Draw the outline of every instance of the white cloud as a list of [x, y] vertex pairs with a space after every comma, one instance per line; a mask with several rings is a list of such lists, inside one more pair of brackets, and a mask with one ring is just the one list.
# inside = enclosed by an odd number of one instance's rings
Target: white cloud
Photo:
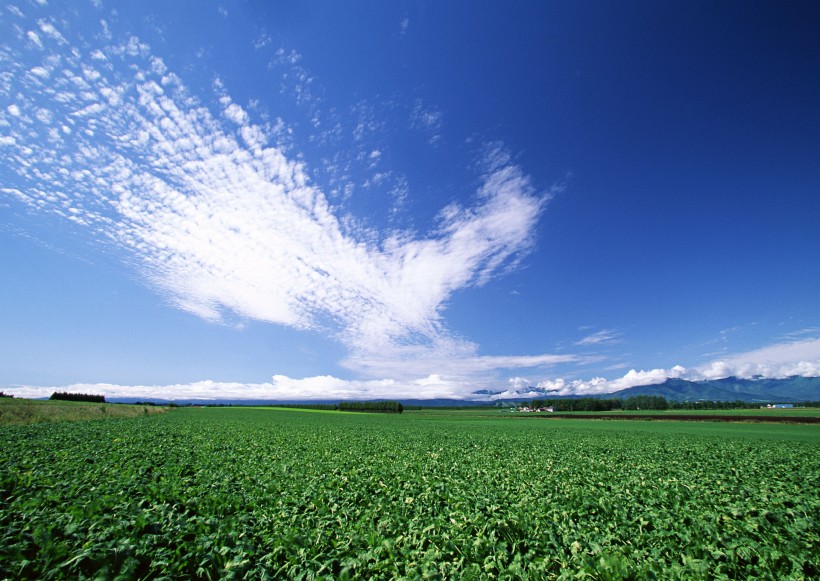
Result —
[[[507, 399], [536, 398], [542, 395], [540, 392], [532, 388], [529, 379], [522, 377], [513, 377], [508, 380], [508, 386], [506, 390], [499, 392], [493, 392], [488, 395], [482, 395], [480, 399], [486, 399], [490, 401], [495, 401]], [[476, 400], [479, 398], [473, 396]]]
[[287, 51], [283, 48], [280, 48], [276, 51], [274, 61], [273, 59], [272, 64], [282, 64], [287, 63], [293, 65], [297, 63], [302, 59], [301, 54], [294, 50]]
[[771, 378], [780, 378], [792, 376], [804, 376], [809, 377], [820, 376], [820, 339], [807, 339], [805, 340], [777, 344], [744, 353], [723, 357], [697, 369], [697, 375], [705, 379], [718, 379], [724, 377], [734, 376], [745, 378], [760, 376]]
[[254, 48], [258, 50], [266, 47], [270, 45], [272, 41], [271, 35], [266, 32], [262, 32], [254, 41], [253, 44]]
[[421, 99], [417, 99], [413, 109], [410, 114], [410, 124], [411, 128], [424, 132], [427, 136], [429, 145], [436, 145], [441, 139], [441, 130], [443, 118], [443, 113], [437, 107], [426, 105]]
[[517, 391], [528, 388], [530, 386], [530, 382], [527, 378], [519, 377], [513, 377], [508, 380], [509, 385], [510, 389]]
[[36, 32], [32, 31], [27, 31], [26, 36], [31, 43], [35, 45], [39, 48], [43, 48], [42, 42], [39, 36]]
[[801, 329], [795, 330], [784, 334], [781, 338], [785, 341], [794, 341], [804, 339], [808, 337], [814, 337], [820, 335], [820, 327], [807, 327]]
[[588, 380], [579, 380], [567, 381], [561, 378], [541, 381], [536, 386], [553, 392], [557, 395], [592, 395], [609, 393], [636, 386], [659, 384], [671, 378], [680, 378], [692, 381], [710, 380], [731, 377], [748, 379], [756, 377], [771, 378], [783, 378], [795, 376], [814, 377], [820, 376], [820, 339], [806, 339], [806, 340], [781, 343], [742, 353], [719, 358], [701, 366], [688, 369], [678, 364], [670, 369], [630, 370], [624, 376], [611, 380], [599, 377]]
[[552, 367], [564, 363], [576, 363], [584, 360], [574, 355], [561, 355], [547, 354], [523, 356], [475, 356], [475, 346], [456, 341], [446, 344], [442, 342], [432, 347], [426, 347], [418, 345], [395, 347], [379, 354], [355, 354], [342, 361], [342, 365], [357, 373], [373, 377], [392, 377], [402, 380], [421, 376], [426, 373], [434, 373], [439, 376], [462, 381], [472, 380], [477, 381], [482, 378], [490, 383], [495, 372], [502, 370], [539, 369]]
[[615, 390], [619, 390], [637, 386], [661, 383], [671, 378], [678, 378], [683, 377], [686, 373], [686, 369], [679, 365], [668, 370], [664, 369], [654, 369], [646, 371], [637, 371], [633, 369], [627, 372], [623, 377], [609, 382], [609, 386]]
[[62, 34], [58, 31], [52, 23], [47, 22], [41, 19], [38, 23], [40, 29], [45, 35], [61, 44], [65, 44], [66, 41]]
[[225, 117], [238, 125], [243, 126], [248, 123], [249, 117], [245, 110], [240, 106], [234, 103], [231, 103], [225, 108], [224, 113]]
[[617, 340], [620, 335], [617, 331], [609, 329], [604, 329], [591, 334], [574, 343], [575, 346], [596, 345], [607, 343], [611, 343]]
[[29, 72], [30, 74], [43, 79], [47, 78], [50, 74], [47, 68], [39, 66], [32, 68]]
[[[475, 356], [475, 347], [450, 335], [441, 319], [446, 300], [457, 290], [484, 283], [516, 263], [532, 246], [534, 229], [547, 198], [536, 193], [525, 173], [497, 145], [487, 150], [480, 187], [468, 205], [444, 207], [434, 230], [422, 236], [350, 229], [347, 225], [356, 220], [335, 211], [322, 190], [310, 180], [307, 166], [277, 147], [267, 145], [265, 128], [252, 123], [246, 110], [232, 102], [221, 82], [214, 82], [226, 123], [197, 101], [139, 37], [105, 46], [68, 46], [62, 55], [60, 76], [27, 75], [17, 59], [0, 57], [30, 99], [22, 108], [48, 111], [39, 117], [71, 132], [71, 140], [52, 131], [50, 148], [40, 147], [39, 137], [15, 103], [6, 107], [12, 142], [5, 143], [3, 167], [33, 209], [55, 213], [91, 228], [100, 239], [117, 245], [135, 258], [144, 278], [177, 307], [213, 322], [234, 316], [331, 333], [351, 349], [350, 366], [372, 371], [385, 354], [417, 372], [419, 366], [408, 355], [444, 360], [455, 354], [464, 360], [442, 377], [498, 368], [550, 364], [556, 357], [491, 358]], [[53, 38], [65, 38], [50, 24], [40, 26]], [[280, 51], [279, 58], [293, 63], [299, 55]], [[369, 161], [381, 157], [381, 149], [370, 147]]]
[[59, 387], [23, 386], [13, 387], [4, 391], [17, 397], [32, 398], [46, 398], [56, 391], [102, 395], [109, 399], [118, 398], [184, 400], [258, 400], [291, 401], [401, 399], [425, 399], [442, 398], [463, 399], [467, 388], [463, 385], [433, 375], [412, 381], [400, 382], [391, 379], [375, 380], [345, 380], [330, 376], [320, 376], [298, 379], [276, 374], [269, 383], [249, 383], [202, 381], [187, 384], [126, 386], [113, 384], [75, 384]]
[[613, 380], [598, 377], [588, 380], [576, 380], [568, 381], [562, 378], [542, 381], [537, 384], [538, 388], [550, 391], [559, 396], [572, 395], [596, 395], [609, 393], [636, 386], [657, 384], [665, 382], [669, 378], [680, 378], [686, 373], [686, 369], [681, 366], [676, 366], [671, 369], [631, 370], [621, 377]]

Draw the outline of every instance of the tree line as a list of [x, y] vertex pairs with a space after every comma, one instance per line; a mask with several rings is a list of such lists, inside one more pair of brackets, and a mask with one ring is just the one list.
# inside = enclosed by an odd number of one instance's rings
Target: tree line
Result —
[[350, 402], [330, 403], [313, 403], [277, 404], [277, 407], [300, 409], [331, 411], [373, 412], [382, 413], [402, 413], [405, 408], [400, 402], [391, 400], [383, 401]]
[[534, 409], [551, 408], [555, 411], [609, 411], [622, 408], [622, 404], [621, 400], [609, 400], [590, 398], [564, 399], [533, 399], [528, 406]]
[[100, 403], [105, 403], [105, 395], [86, 394], [63, 392], [54, 392], [49, 399], [52, 400]]
[[403, 411], [403, 406], [400, 402], [392, 400], [387, 400], [383, 401], [349, 402], [340, 402], [336, 407], [340, 411], [367, 412], [390, 413], [396, 413], [401, 414]]

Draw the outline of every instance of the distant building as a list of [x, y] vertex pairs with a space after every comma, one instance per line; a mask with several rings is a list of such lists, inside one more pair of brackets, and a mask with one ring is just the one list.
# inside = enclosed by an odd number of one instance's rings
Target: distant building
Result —
[[790, 409], [794, 407], [794, 404], [788, 403], [784, 403], [780, 404], [768, 404], [765, 408], [772, 409]]

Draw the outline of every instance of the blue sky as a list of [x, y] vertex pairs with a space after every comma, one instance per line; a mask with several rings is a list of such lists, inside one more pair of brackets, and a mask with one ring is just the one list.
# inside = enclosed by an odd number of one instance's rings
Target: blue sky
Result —
[[125, 397], [295, 399], [468, 397], [480, 389], [521, 395], [536, 386], [566, 394], [598, 393], [673, 378], [820, 376], [820, 39], [820, 8], [815, 2], [517, 2], [69, 2], [13, 0], [0, 9], [0, 354], [0, 386], [16, 395], [43, 396], [57, 388]]

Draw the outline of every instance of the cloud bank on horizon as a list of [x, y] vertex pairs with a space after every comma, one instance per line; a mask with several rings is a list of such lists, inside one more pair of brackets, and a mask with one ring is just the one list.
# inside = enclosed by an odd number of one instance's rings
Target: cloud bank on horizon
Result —
[[[128, 386], [105, 384], [78, 384], [59, 387], [62, 391], [99, 394], [114, 398], [201, 399], [270, 400], [289, 401], [368, 399], [447, 399], [477, 401], [491, 401], [515, 398], [544, 397], [543, 391], [535, 391], [527, 378], [518, 377], [509, 379], [507, 390], [477, 391], [475, 381], [469, 376], [453, 379], [436, 375], [410, 380], [381, 379], [377, 380], [346, 380], [330, 376], [321, 376], [298, 379], [277, 375], [268, 383], [246, 383], [203, 381], [187, 384], [155, 386]], [[603, 395], [632, 387], [660, 384], [669, 379], [683, 379], [697, 381], [737, 377], [742, 379], [763, 378], [820, 377], [820, 339], [809, 339], [775, 345], [715, 360], [703, 366], [690, 369], [677, 365], [670, 369], [630, 370], [624, 376], [611, 380], [599, 377], [588, 380], [567, 381], [563, 379], [540, 381], [535, 387], [558, 396]], [[38, 398], [50, 396], [56, 388], [39, 386], [17, 386], [8, 392], [23, 397]], [[504, 366], [497, 362], [485, 362], [485, 368]], [[466, 364], [471, 372], [482, 365]]]

